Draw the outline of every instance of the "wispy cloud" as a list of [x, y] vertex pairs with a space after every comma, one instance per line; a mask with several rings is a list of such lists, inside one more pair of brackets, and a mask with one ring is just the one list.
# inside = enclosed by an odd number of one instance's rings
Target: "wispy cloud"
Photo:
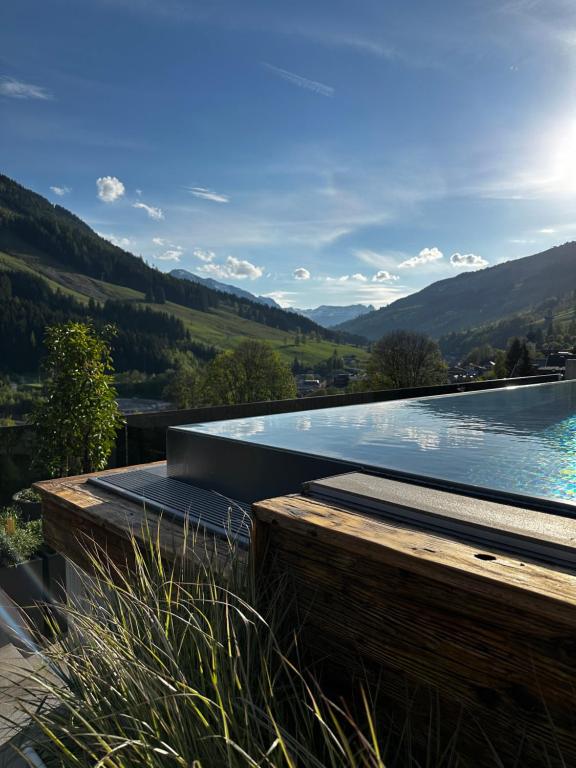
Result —
[[158, 260], [163, 261], [170, 261], [179, 262], [183, 253], [183, 247], [176, 245], [171, 245], [168, 249], [162, 253], [154, 257]]
[[159, 208], [152, 206], [146, 204], [141, 202], [136, 202], [138, 203], [133, 203], [132, 207], [137, 209], [141, 209], [145, 211], [149, 217], [156, 220], [160, 220], [164, 219], [164, 215], [163, 211]]
[[361, 261], [368, 265], [377, 269], [392, 268], [397, 266], [399, 260], [406, 260], [407, 254], [402, 252], [396, 251], [386, 253], [382, 253], [367, 249], [355, 249], [352, 254]]
[[322, 289], [326, 296], [327, 302], [340, 304], [361, 303], [367, 303], [380, 307], [407, 295], [411, 292], [398, 283], [372, 282], [373, 281], [361, 282], [348, 280], [344, 281], [337, 279], [324, 282]]
[[153, 238], [152, 239], [152, 243], [155, 245], [160, 246], [164, 246], [166, 243], [165, 238], [155, 237]]
[[451, 265], [458, 268], [471, 268], [476, 269], [488, 266], [489, 262], [479, 255], [470, 253], [466, 254], [455, 253], [451, 256], [450, 261]]
[[43, 87], [16, 80], [9, 77], [4, 76], [0, 78], [0, 96], [21, 99], [50, 100], [54, 98], [51, 93]]
[[223, 279], [229, 278], [255, 280], [263, 275], [264, 269], [246, 260], [238, 259], [232, 256], [228, 256], [224, 264], [206, 263], [198, 269], [199, 272]]
[[326, 282], [331, 283], [342, 283], [355, 282], [364, 283], [368, 282], [368, 278], [364, 274], [360, 273], [356, 273], [348, 276], [348, 274], [337, 277], [329, 277], [331, 276], [325, 278]]
[[319, 43], [326, 46], [348, 48], [357, 52], [388, 60], [392, 60], [398, 57], [398, 52], [393, 46], [380, 40], [372, 39], [366, 36], [352, 32], [348, 34], [328, 31], [324, 28], [320, 29], [312, 29], [309, 27], [298, 27], [292, 30], [287, 30], [290, 34], [294, 34], [300, 37], [305, 38], [314, 43]]
[[186, 187], [187, 191], [191, 193], [194, 196], [198, 198], [220, 203], [228, 203], [230, 200], [229, 196], [222, 194], [217, 193], [209, 189], [200, 187]]
[[201, 261], [207, 263], [213, 262], [216, 257], [215, 252], [197, 248], [193, 250], [193, 255]]
[[335, 93], [335, 89], [333, 87], [280, 68], [268, 63], [263, 62], [262, 66], [271, 72], [285, 80], [299, 87], [327, 97], [333, 97]]
[[70, 192], [72, 190], [68, 187], [64, 186], [50, 186], [50, 190], [55, 194], [60, 197], [64, 196]]
[[107, 233], [109, 234], [98, 232], [97, 234], [104, 239], [121, 248], [125, 249], [133, 245], [132, 241], [126, 237], [119, 237], [113, 234]]
[[284, 291], [275, 291], [263, 295], [266, 298], [271, 298], [278, 303], [281, 307], [285, 308], [289, 308], [295, 306], [296, 300], [292, 298], [287, 298], [290, 297], [297, 296], [296, 292]]
[[100, 177], [96, 180], [97, 192], [98, 198], [104, 202], [109, 203], [114, 202], [125, 194], [125, 186], [117, 177], [109, 176]]
[[427, 247], [420, 251], [418, 255], [410, 258], [402, 262], [397, 266], [400, 268], [413, 268], [439, 260], [443, 258], [443, 253], [436, 247], [429, 248]]
[[310, 271], [303, 267], [298, 267], [293, 272], [293, 277], [297, 280], [304, 281], [310, 279], [311, 275]]

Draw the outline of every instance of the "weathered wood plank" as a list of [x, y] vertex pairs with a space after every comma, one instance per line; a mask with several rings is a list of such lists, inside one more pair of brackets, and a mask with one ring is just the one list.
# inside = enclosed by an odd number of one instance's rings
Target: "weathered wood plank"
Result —
[[365, 666], [382, 675], [380, 683], [386, 689], [388, 677], [395, 681], [398, 696], [398, 679], [434, 688], [444, 699], [486, 720], [505, 754], [512, 734], [526, 734], [553, 749], [560, 745], [567, 765], [576, 764], [576, 576], [571, 572], [475, 546], [384, 520], [368, 517], [297, 495], [257, 503], [254, 507], [256, 541], [262, 542], [256, 553], [255, 569], [262, 583], [276, 576], [289, 577], [301, 618], [306, 619], [301, 645], [330, 669], [332, 663], [350, 676]]
[[285, 496], [256, 503], [254, 507], [255, 518], [260, 522], [291, 531], [313, 542], [321, 541], [328, 545], [340, 544], [351, 560], [358, 561], [365, 557], [436, 579], [448, 587], [453, 586], [490, 597], [511, 600], [527, 608], [533, 605], [539, 616], [546, 615], [571, 623], [576, 621], [576, 581], [574, 573], [562, 568], [527, 560], [521, 560], [508, 553], [480, 548], [475, 545], [405, 526], [399, 523], [367, 516], [299, 496]]

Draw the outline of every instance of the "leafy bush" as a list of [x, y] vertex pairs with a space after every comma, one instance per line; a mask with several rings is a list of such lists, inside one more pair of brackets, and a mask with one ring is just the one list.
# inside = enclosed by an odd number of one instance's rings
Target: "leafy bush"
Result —
[[20, 490], [17, 494], [18, 500], [23, 502], [38, 503], [41, 501], [41, 497], [39, 493], [31, 487]]
[[24, 523], [21, 518], [19, 510], [14, 507], [6, 507], [0, 511], [0, 566], [4, 567], [24, 562], [32, 558], [39, 550], [43, 544], [42, 523], [40, 519]]

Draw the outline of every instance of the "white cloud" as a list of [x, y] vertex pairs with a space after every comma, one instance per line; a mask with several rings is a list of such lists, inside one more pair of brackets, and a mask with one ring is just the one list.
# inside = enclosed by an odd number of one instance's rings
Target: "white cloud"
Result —
[[553, 228], [543, 228], [537, 231], [541, 234], [553, 234], [557, 231]]
[[294, 292], [277, 291], [275, 292], [271, 292], [263, 295], [266, 298], [271, 298], [275, 300], [280, 306], [284, 308], [289, 308], [295, 305], [295, 299], [289, 298], [287, 297], [298, 295]]
[[169, 242], [165, 238], [156, 237], [151, 240], [155, 245], [163, 247], [166, 249], [161, 254], [154, 256], [155, 259], [163, 261], [172, 261], [179, 262], [184, 250], [182, 246]]
[[208, 263], [212, 262], [215, 259], [216, 255], [213, 251], [208, 251], [201, 249], [193, 249], [193, 255], [201, 261]]
[[142, 190], [140, 189], [136, 189], [135, 191], [138, 196], [141, 196], [142, 194]]
[[239, 260], [232, 256], [227, 256], [226, 265], [229, 270], [231, 275], [240, 278], [248, 278], [253, 280], [262, 276], [263, 272], [263, 268], [255, 265], [246, 260]]
[[186, 189], [195, 197], [215, 202], [222, 203], [228, 203], [230, 199], [227, 195], [219, 194], [206, 188], [198, 187], [187, 187]]
[[379, 270], [372, 278], [372, 282], [378, 282], [395, 281], [399, 279], [399, 276], [392, 274], [386, 270]]
[[179, 262], [183, 251], [180, 247], [176, 246], [167, 250], [163, 253], [155, 257], [156, 259], [164, 261], [172, 261]]
[[207, 274], [223, 279], [228, 278], [243, 279], [247, 278], [254, 280], [262, 276], [264, 271], [262, 267], [257, 266], [246, 260], [241, 260], [229, 255], [224, 264], [206, 263], [198, 269], [198, 271]]
[[413, 268], [418, 266], [436, 261], [443, 258], [443, 253], [436, 247], [430, 248], [426, 247], [419, 252], [418, 256], [412, 257], [402, 262], [397, 266], [400, 268]]
[[104, 239], [119, 247], [123, 248], [127, 248], [132, 245], [132, 241], [126, 237], [118, 237], [113, 234], [109, 234], [103, 233], [98, 232], [97, 234]]
[[109, 176], [100, 177], [96, 180], [97, 192], [99, 199], [107, 203], [113, 202], [124, 195], [125, 191], [125, 186], [117, 177]]
[[450, 259], [451, 266], [467, 268], [479, 268], [487, 266], [489, 262], [479, 255], [470, 253], [466, 254], [454, 253]]
[[309, 79], [267, 63], [263, 63], [264, 67], [278, 76], [291, 83], [297, 86], [327, 97], [333, 97], [335, 93], [334, 88], [320, 82]]
[[20, 99], [26, 99], [49, 100], [53, 98], [49, 91], [42, 87], [18, 81], [8, 77], [2, 77], [0, 80], [0, 96], [3, 96]]
[[343, 275], [339, 277], [327, 277], [326, 282], [332, 283], [337, 282], [335, 283], [358, 282], [363, 283], [368, 282], [368, 278], [361, 273], [356, 273], [351, 275]]
[[50, 190], [55, 194], [60, 197], [64, 196], [70, 192], [70, 188], [63, 186], [65, 187], [55, 186], [50, 186]]
[[411, 292], [397, 282], [392, 283], [351, 281], [349, 275], [347, 281], [336, 278], [328, 279], [324, 282], [322, 289], [325, 294], [324, 303], [343, 305], [354, 303], [372, 304], [378, 308], [407, 295]]
[[164, 219], [164, 215], [163, 211], [159, 208], [152, 206], [150, 206], [144, 203], [138, 202], [139, 203], [134, 203], [132, 207], [146, 211], [147, 215], [151, 218], [156, 220], [160, 220]]
[[295, 269], [293, 273], [293, 277], [297, 280], [310, 280], [311, 274], [309, 270], [303, 267], [300, 267]]

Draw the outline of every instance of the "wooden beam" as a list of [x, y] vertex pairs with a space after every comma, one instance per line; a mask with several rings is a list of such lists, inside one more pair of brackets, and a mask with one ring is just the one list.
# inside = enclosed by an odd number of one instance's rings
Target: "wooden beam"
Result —
[[[504, 756], [524, 735], [557, 756], [560, 747], [568, 766], [576, 754], [576, 574], [462, 542], [298, 496], [286, 496], [254, 504], [255, 569], [263, 584], [278, 576], [291, 582], [300, 619], [306, 619], [300, 645], [323, 662], [327, 677], [337, 687], [363, 669], [369, 669], [392, 698], [398, 699], [404, 683], [436, 690], [456, 719], [462, 706], [471, 718], [478, 717]], [[458, 727], [449, 717], [448, 727]]]

